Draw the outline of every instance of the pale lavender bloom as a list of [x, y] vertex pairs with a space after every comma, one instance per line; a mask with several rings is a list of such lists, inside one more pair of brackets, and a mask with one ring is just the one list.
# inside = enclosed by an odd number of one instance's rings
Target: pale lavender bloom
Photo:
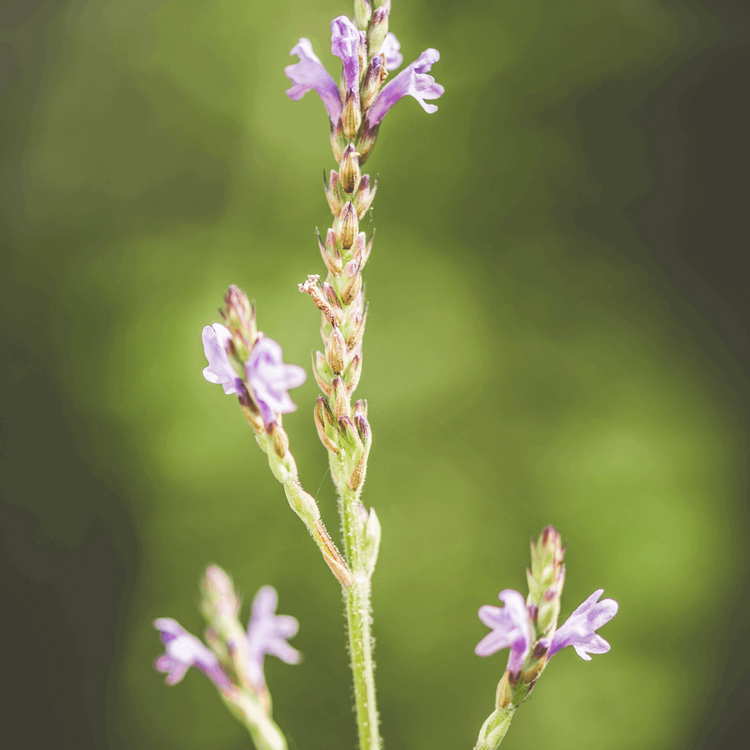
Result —
[[575, 610], [568, 619], [555, 633], [550, 644], [549, 658], [563, 648], [572, 645], [579, 656], [585, 660], [591, 660], [590, 654], [601, 654], [610, 651], [610, 644], [594, 632], [614, 617], [618, 610], [618, 604], [615, 600], [609, 599], [597, 602], [604, 590], [600, 589], [596, 591]]
[[383, 117], [395, 103], [406, 95], [411, 95], [417, 100], [426, 112], [433, 113], [439, 108], [433, 104], [428, 104], [425, 100], [439, 98], [444, 92], [444, 87], [436, 83], [434, 78], [427, 73], [440, 57], [438, 50], [428, 48], [417, 60], [402, 71], [382, 89], [367, 115], [367, 121], [371, 129], [379, 124]]
[[156, 669], [167, 674], [166, 682], [170, 685], [174, 685], [182, 680], [189, 667], [194, 666], [204, 672], [220, 690], [230, 687], [230, 682], [220, 665], [217, 658], [200, 640], [183, 629], [173, 618], [161, 618], [156, 620], [154, 624], [161, 634], [161, 638], [165, 645], [165, 653], [158, 658], [155, 663]]
[[299, 56], [299, 62], [285, 67], [285, 74], [294, 84], [286, 93], [292, 100], [297, 101], [306, 93], [311, 90], [315, 90], [323, 101], [331, 121], [335, 125], [341, 116], [342, 110], [342, 105], [337, 85], [313, 51], [310, 41], [305, 38], [301, 38], [296, 46], [291, 50], [290, 54]]
[[253, 602], [251, 618], [248, 629], [249, 673], [252, 682], [258, 691], [265, 689], [265, 680], [263, 670], [264, 654], [272, 654], [288, 664], [297, 664], [301, 659], [301, 654], [285, 641], [298, 633], [298, 621], [293, 616], [275, 615], [278, 599], [277, 593], [272, 586], [264, 586], [258, 591]]
[[306, 372], [301, 366], [284, 364], [282, 360], [283, 355], [281, 347], [278, 343], [266, 337], [259, 337], [253, 347], [245, 367], [248, 382], [251, 387], [253, 397], [259, 408], [266, 427], [275, 421], [275, 413], [283, 414], [291, 412], [297, 409], [287, 391], [304, 383], [306, 379]]
[[403, 56], [400, 52], [400, 45], [394, 33], [388, 32], [381, 48], [381, 53], [384, 57], [387, 70], [391, 71], [401, 66], [403, 60]]
[[515, 590], [502, 590], [497, 597], [506, 605], [502, 608], [486, 605], [479, 608], [479, 618], [487, 626], [492, 628], [492, 632], [485, 636], [475, 648], [475, 653], [480, 656], [488, 656], [504, 648], [511, 648], [507, 668], [512, 673], [519, 672], [531, 646], [531, 629], [529, 616], [523, 596]]
[[227, 345], [232, 337], [231, 332], [221, 324], [217, 323], [203, 328], [202, 337], [204, 352], [209, 364], [203, 371], [204, 378], [213, 384], [222, 384], [225, 394], [232, 394], [237, 392], [237, 385], [240, 379], [230, 363], [226, 349]]
[[331, 21], [331, 52], [342, 60], [347, 91], [357, 91], [359, 86], [360, 67], [359, 48], [360, 42], [364, 43], [365, 37], [364, 32], [360, 32], [346, 16], [342, 15]]

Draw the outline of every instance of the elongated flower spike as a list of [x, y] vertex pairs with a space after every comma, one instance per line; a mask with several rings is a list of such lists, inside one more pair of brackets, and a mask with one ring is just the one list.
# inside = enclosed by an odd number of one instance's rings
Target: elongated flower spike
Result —
[[590, 655], [609, 652], [610, 646], [596, 631], [614, 617], [618, 610], [617, 602], [611, 599], [599, 600], [604, 590], [598, 590], [579, 606], [560, 628], [556, 630], [565, 575], [563, 560], [565, 548], [556, 529], [549, 525], [531, 545], [532, 563], [527, 573], [529, 592], [526, 602], [519, 592], [506, 589], [498, 594], [505, 607], [484, 606], [479, 609], [479, 619], [492, 630], [480, 642], [474, 651], [480, 656], [489, 656], [505, 648], [511, 649], [506, 669], [497, 689], [495, 709], [482, 726], [476, 746], [476, 750], [495, 750], [505, 736], [515, 711], [528, 697], [550, 658], [566, 646], [573, 646], [580, 657], [590, 661]]

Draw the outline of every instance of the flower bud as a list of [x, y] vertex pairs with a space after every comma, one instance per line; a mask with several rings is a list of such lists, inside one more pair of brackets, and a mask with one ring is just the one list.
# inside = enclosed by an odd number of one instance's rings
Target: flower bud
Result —
[[354, 22], [358, 29], [362, 30], [366, 29], [372, 14], [372, 8], [369, 0], [354, 0]]
[[342, 379], [338, 376], [333, 378], [332, 385], [333, 409], [334, 417], [338, 420], [347, 415], [349, 411], [349, 402], [347, 389]]
[[[344, 136], [350, 141], [355, 139], [359, 130], [362, 121], [361, 108], [358, 92], [354, 91], [347, 92], [342, 115]], [[343, 152], [337, 159], [340, 163]]]
[[343, 376], [348, 392], [351, 393], [357, 388], [361, 376], [362, 368], [362, 359], [360, 355], [355, 355], [352, 359]]
[[336, 375], [343, 373], [348, 352], [345, 340], [338, 328], [334, 328], [328, 339], [326, 346], [326, 359], [331, 368], [332, 372]]
[[333, 414], [327, 401], [324, 397], [319, 396], [316, 403], [314, 411], [315, 424], [321, 441], [328, 450], [335, 454], [339, 454], [339, 449], [334, 440], [336, 433], [336, 427]]
[[375, 55], [371, 61], [367, 69], [363, 80], [362, 89], [362, 107], [363, 111], [367, 111], [375, 100], [383, 82], [387, 76], [387, 72], [383, 63], [383, 59], [382, 55]]
[[368, 409], [368, 405], [366, 399], [358, 399], [355, 404], [354, 409], [354, 417], [361, 416], [367, 417]]
[[358, 137], [355, 142], [357, 150], [359, 154], [359, 159], [360, 167], [364, 165], [374, 146], [377, 135], [379, 124], [370, 125], [366, 115]]
[[330, 396], [332, 391], [331, 381], [332, 377], [332, 373], [323, 353], [317, 351], [313, 356], [313, 366], [312, 368], [315, 380], [319, 387], [325, 394]]
[[349, 416], [345, 415], [338, 419], [339, 429], [339, 433], [341, 437], [341, 441], [347, 452], [348, 456], [352, 456], [359, 455], [363, 448], [358, 432], [352, 419]]
[[241, 363], [247, 360], [251, 349], [257, 337], [257, 330], [254, 305], [250, 302], [245, 292], [235, 285], [231, 285], [224, 297], [225, 309], [219, 310], [233, 337], [232, 342], [234, 346], [232, 354]]
[[327, 184], [324, 171], [324, 186], [327, 200], [334, 216], [338, 216], [343, 206], [344, 202], [341, 192], [340, 177], [338, 172], [331, 170], [330, 180], [330, 184]]
[[339, 217], [340, 226], [339, 231], [339, 239], [345, 251], [350, 249], [358, 232], [358, 221], [356, 213], [351, 202], [347, 202], [344, 207]]
[[331, 284], [327, 282], [323, 282], [321, 286], [324, 295], [332, 307], [340, 307], [340, 303], [338, 295], [335, 289]]
[[[320, 253], [327, 268], [330, 273], [335, 276], [340, 275], [342, 268], [342, 260], [340, 252], [336, 246], [335, 239], [335, 235], [330, 228], [328, 232], [326, 244], [324, 244], [317, 229], [316, 230]], [[328, 245], [328, 236], [333, 238], [330, 251]]]
[[356, 297], [360, 290], [362, 285], [362, 277], [359, 271], [359, 265], [356, 260], [352, 260], [344, 267], [344, 277], [345, 281], [341, 293], [341, 300], [347, 306], [351, 304]]
[[[349, 144], [344, 151], [340, 166], [340, 181], [341, 187], [344, 193], [350, 195], [356, 191], [359, 185], [360, 179], [360, 172], [358, 155], [354, 144]], [[334, 211], [335, 216], [340, 212], [340, 207], [338, 212]]]
[[289, 440], [287, 434], [277, 422], [272, 422], [268, 431], [269, 431], [272, 441], [275, 454], [282, 459], [286, 456], [289, 446]]
[[385, 0], [373, 13], [368, 33], [368, 44], [369, 54], [372, 58], [379, 53], [388, 31], [389, 16], [390, 10], [390, 0]]
[[366, 451], [369, 451], [372, 439], [372, 434], [370, 426], [366, 416], [361, 413], [356, 413], [355, 411], [354, 422]]
[[216, 565], [211, 565], [207, 569], [202, 582], [202, 604], [206, 619], [210, 622], [219, 617], [237, 617], [240, 607], [240, 601], [235, 592], [230, 578], [226, 572]]
[[342, 157], [343, 151], [347, 144], [347, 140], [343, 131], [343, 122], [342, 118], [339, 118], [335, 126], [332, 125], [330, 134], [331, 144], [334, 155], [337, 162], [340, 162]]
[[364, 175], [361, 179], [359, 189], [354, 199], [354, 205], [356, 209], [358, 218], [361, 219], [370, 207], [374, 198], [377, 186], [377, 179], [376, 179], [371, 190], [370, 187], [369, 175]]
[[354, 350], [361, 343], [364, 333], [366, 323], [367, 311], [367, 307], [361, 316], [356, 316], [351, 330], [346, 338], [346, 343], [350, 350]]
[[527, 572], [527, 579], [529, 583], [529, 596], [526, 604], [537, 607], [536, 620], [537, 633], [541, 636], [545, 636], [556, 628], [560, 610], [560, 600], [565, 578], [565, 568], [563, 562], [565, 549], [559, 533], [551, 525], [543, 530], [538, 542], [531, 541], [531, 567]]
[[359, 490], [363, 484], [365, 479], [366, 469], [367, 454], [363, 451], [360, 456], [348, 479], [348, 486], [350, 490], [355, 491]]

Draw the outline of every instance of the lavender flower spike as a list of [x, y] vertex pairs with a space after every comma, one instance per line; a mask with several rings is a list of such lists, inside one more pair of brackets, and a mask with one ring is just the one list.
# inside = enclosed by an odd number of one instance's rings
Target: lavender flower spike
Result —
[[506, 605], [502, 608], [486, 605], [479, 608], [479, 619], [493, 630], [475, 647], [475, 653], [480, 656], [489, 656], [502, 649], [510, 647], [510, 654], [507, 669], [512, 673], [517, 673], [521, 668], [531, 646], [531, 630], [529, 616], [523, 596], [515, 590], [502, 590], [497, 597]]
[[252, 605], [252, 614], [248, 629], [249, 673], [251, 680], [258, 691], [265, 690], [265, 680], [263, 670], [264, 654], [272, 654], [288, 664], [297, 664], [301, 659], [301, 654], [285, 641], [294, 636], [298, 630], [298, 622], [295, 617], [275, 615], [278, 599], [277, 593], [272, 586], [264, 586], [258, 591]]
[[260, 409], [263, 420], [267, 428], [276, 419], [275, 414], [289, 413], [297, 409], [287, 391], [304, 383], [306, 379], [306, 372], [301, 366], [283, 364], [281, 346], [270, 338], [260, 337], [256, 342], [245, 365], [247, 379], [252, 389], [253, 397]]
[[305, 38], [301, 38], [296, 46], [291, 50], [290, 54], [299, 56], [299, 62], [285, 68], [285, 75], [292, 80], [293, 86], [285, 92], [293, 101], [297, 101], [306, 93], [311, 90], [315, 90], [323, 101], [332, 124], [336, 124], [341, 117], [342, 106], [337, 85], [313, 51], [310, 41]]
[[360, 42], [364, 43], [365, 36], [364, 32], [360, 32], [346, 16], [342, 15], [331, 21], [331, 53], [342, 59], [347, 92], [357, 91], [359, 87], [360, 66], [359, 49]]
[[427, 49], [417, 60], [402, 71], [383, 88], [367, 114], [367, 122], [370, 129], [376, 127], [385, 115], [394, 104], [406, 95], [411, 95], [417, 100], [426, 112], [433, 113], [438, 109], [436, 105], [428, 104], [425, 100], [439, 98], [444, 92], [444, 87], [436, 83], [434, 78], [427, 73], [440, 57], [439, 52], [434, 49]]
[[160, 618], [155, 621], [154, 625], [161, 633], [161, 638], [165, 645], [165, 653], [157, 659], [155, 665], [157, 670], [167, 674], [166, 682], [170, 685], [174, 685], [182, 680], [189, 667], [195, 666], [206, 674], [221, 691], [230, 687], [230, 682], [220, 665], [217, 658], [200, 640], [183, 629], [173, 618]]
[[203, 328], [202, 337], [204, 352], [209, 364], [203, 371], [204, 378], [212, 383], [222, 385], [226, 395], [236, 393], [239, 379], [228, 358], [226, 347], [232, 336], [231, 332], [221, 324], [217, 323]]
[[580, 657], [585, 660], [591, 660], [590, 654], [601, 654], [610, 651], [610, 644], [595, 632], [615, 616], [618, 610], [618, 603], [614, 600], [608, 599], [598, 602], [604, 590], [599, 588], [575, 610], [564, 624], [555, 632], [550, 646], [549, 657], [566, 647], [572, 645]]

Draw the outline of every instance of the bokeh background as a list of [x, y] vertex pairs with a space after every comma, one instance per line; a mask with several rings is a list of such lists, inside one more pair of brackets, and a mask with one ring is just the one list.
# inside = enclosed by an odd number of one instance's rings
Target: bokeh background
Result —
[[[380, 705], [387, 748], [470, 748], [491, 706], [506, 655], [479, 660], [472, 650], [485, 631], [475, 612], [506, 586], [523, 590], [529, 538], [553, 522], [570, 544], [563, 616], [599, 586], [620, 602], [621, 612], [603, 631], [613, 650], [585, 664], [571, 652], [558, 655], [515, 721], [504, 748], [747, 748], [748, 388], [746, 177], [747, 10], [732, 0], [527, 0], [520, 2], [393, 0], [392, 22], [407, 62], [432, 45], [443, 53], [432, 73], [447, 89], [433, 117], [406, 99], [388, 115], [367, 169], [381, 178], [371, 222], [379, 230], [366, 276], [370, 310], [360, 395], [368, 397], [375, 438], [364, 499], [376, 508], [385, 530], [374, 588]], [[281, 612], [298, 616], [303, 665], [267, 664], [276, 717], [294, 749], [354, 747], [355, 732], [339, 590], [270, 474], [232, 398], [203, 380], [200, 329], [215, 320], [225, 287], [237, 282], [257, 301], [261, 328], [284, 345], [287, 361], [307, 365], [317, 341], [318, 314], [295, 285], [322, 268], [312, 230], [330, 225], [320, 174], [332, 166], [324, 108], [313, 94], [294, 104], [284, 95], [289, 49], [304, 35], [336, 76], [329, 50], [329, 20], [352, 9], [342, 0], [276, 3], [245, 0], [5, 0], [0, 6], [2, 269], [2, 455], [4, 747], [244, 749], [250, 741], [197, 671], [171, 689], [151, 666], [161, 647], [151, 621], [169, 615], [199, 633], [198, 579], [209, 561], [225, 566], [249, 600], [263, 583], [278, 588]], [[318, 497], [330, 529], [337, 529], [334, 497], [310, 414], [317, 392], [313, 379], [293, 394], [300, 410], [285, 420], [306, 488]]]

